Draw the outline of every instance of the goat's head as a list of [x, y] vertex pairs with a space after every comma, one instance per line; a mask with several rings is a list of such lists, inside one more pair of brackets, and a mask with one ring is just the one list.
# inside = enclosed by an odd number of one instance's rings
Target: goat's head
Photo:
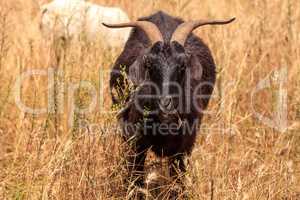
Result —
[[[185, 75], [189, 66], [197, 64], [200, 65], [200, 63], [192, 59], [196, 59], [185, 50], [185, 42], [192, 31], [198, 27], [205, 25], [223, 24], [227, 24], [234, 21], [235, 17], [229, 20], [201, 20], [182, 23], [174, 32], [170, 41], [166, 42], [157, 26], [149, 21], [140, 21], [118, 24], [102, 24], [107, 27], [114, 28], [137, 27], [143, 30], [149, 38], [150, 44], [149, 48], [129, 67], [129, 76], [135, 85], [139, 85], [146, 82], [151, 84], [155, 92], [155, 102], [159, 111], [163, 116], [168, 117], [179, 107], [180, 99], [183, 95], [183, 83], [186, 77]], [[201, 66], [192, 68], [197, 68], [202, 71]]]

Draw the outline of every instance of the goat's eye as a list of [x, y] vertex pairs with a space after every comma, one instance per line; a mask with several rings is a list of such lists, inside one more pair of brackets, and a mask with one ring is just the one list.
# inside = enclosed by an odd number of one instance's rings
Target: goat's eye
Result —
[[183, 72], [184, 72], [186, 68], [184, 64], [182, 65], [180, 65], [180, 71]]

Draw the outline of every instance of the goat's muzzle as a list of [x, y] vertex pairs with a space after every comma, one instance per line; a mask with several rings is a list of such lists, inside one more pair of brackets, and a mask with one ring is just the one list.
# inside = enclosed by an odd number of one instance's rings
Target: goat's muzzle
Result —
[[159, 108], [163, 115], [170, 115], [174, 114], [175, 109], [174, 102], [172, 98], [173, 97], [167, 96], [163, 97], [161, 97], [158, 104], [159, 104]]

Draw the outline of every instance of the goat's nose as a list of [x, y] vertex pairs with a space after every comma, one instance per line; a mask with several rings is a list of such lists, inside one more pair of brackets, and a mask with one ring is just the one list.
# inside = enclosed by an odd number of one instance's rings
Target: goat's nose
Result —
[[160, 104], [163, 108], [167, 110], [171, 110], [172, 108], [172, 98], [167, 96], [160, 99]]

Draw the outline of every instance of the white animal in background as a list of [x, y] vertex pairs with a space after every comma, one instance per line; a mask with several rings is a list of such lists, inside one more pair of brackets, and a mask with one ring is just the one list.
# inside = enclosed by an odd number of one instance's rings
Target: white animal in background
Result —
[[90, 42], [102, 41], [107, 47], [123, 47], [129, 36], [131, 28], [122, 31], [116, 30], [112, 31], [103, 26], [102, 23], [111, 23], [128, 22], [129, 19], [126, 13], [121, 9], [117, 7], [105, 7], [81, 0], [54, 0], [48, 4], [42, 5], [41, 10], [40, 27], [43, 37], [48, 39], [52, 37], [57, 38], [69, 38], [79, 40], [77, 39], [83, 38]]

